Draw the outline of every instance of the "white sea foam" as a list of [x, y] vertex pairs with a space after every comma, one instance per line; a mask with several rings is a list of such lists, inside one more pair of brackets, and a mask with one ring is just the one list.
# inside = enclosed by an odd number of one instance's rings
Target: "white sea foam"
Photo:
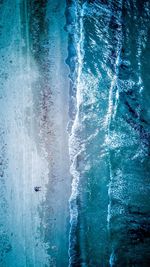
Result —
[[[110, 128], [111, 120], [115, 118], [118, 106], [119, 100], [119, 91], [118, 78], [119, 70], [120, 58], [122, 46], [122, 25], [120, 22], [120, 27], [117, 38], [118, 40], [116, 51], [117, 51], [117, 55], [116, 59], [114, 72], [114, 76], [112, 79], [112, 80], [109, 93], [108, 104], [108, 109], [106, 117], [105, 124], [107, 128], [108, 135], [107, 137], [109, 141], [110, 137]], [[109, 199], [107, 215], [107, 223], [108, 231], [110, 231], [111, 210], [112, 201], [111, 198], [111, 188], [113, 181], [113, 175], [112, 171], [110, 155], [109, 156], [109, 164], [110, 176], [110, 180], [108, 186], [108, 195]], [[113, 248], [112, 247], [112, 252], [111, 254], [109, 263], [111, 267], [115, 265], [113, 265], [115, 255], [114, 252]], [[122, 11], [118, 12], [118, 21], [120, 21], [122, 15]], [[122, 7], [122, 0], [120, 2], [120, 7]]]
[[76, 85], [76, 113], [69, 138], [69, 151], [70, 159], [71, 163], [70, 172], [72, 176], [72, 188], [71, 195], [69, 200], [70, 214], [70, 223], [69, 244], [69, 266], [72, 266], [72, 247], [74, 251], [74, 245], [76, 244], [71, 244], [76, 240], [76, 236], [72, 237], [73, 231], [73, 229], [77, 226], [78, 216], [78, 207], [76, 202], [77, 200], [78, 192], [78, 188], [80, 175], [76, 168], [76, 164], [78, 156], [83, 150], [83, 149], [80, 142], [80, 138], [77, 133], [77, 132], [80, 127], [80, 120], [79, 116], [80, 110], [80, 106], [82, 102], [82, 92], [81, 94], [82, 88], [81, 75], [82, 71], [83, 55], [83, 43], [84, 37], [83, 28], [83, 24], [84, 8], [79, 5], [76, 1], [74, 1], [74, 5], [76, 12], [75, 14], [76, 18], [76, 23], [80, 22], [77, 26], [79, 27], [78, 34], [76, 37], [75, 42], [77, 54], [77, 63], [76, 70], [77, 74]]
[[110, 267], [113, 267], [115, 263], [115, 259], [116, 257], [114, 251], [111, 252], [113, 253], [111, 253], [109, 261]]

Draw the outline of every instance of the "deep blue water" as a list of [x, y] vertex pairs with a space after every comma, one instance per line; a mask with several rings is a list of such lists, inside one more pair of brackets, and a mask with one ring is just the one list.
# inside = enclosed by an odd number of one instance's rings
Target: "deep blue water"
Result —
[[0, 189], [0, 267], [146, 267], [150, 267], [150, 104], [150, 0], [144, 0], [30, 0], [5, 0], [0, 2]]

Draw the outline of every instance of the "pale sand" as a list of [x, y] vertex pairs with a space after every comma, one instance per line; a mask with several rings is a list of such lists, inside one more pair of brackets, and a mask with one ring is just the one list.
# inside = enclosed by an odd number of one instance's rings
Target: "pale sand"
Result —
[[[0, 230], [2, 233], [2, 240], [7, 241], [0, 245], [1, 261], [3, 267], [19, 267], [68, 266], [68, 247], [69, 215], [68, 200], [70, 196], [71, 186], [71, 178], [69, 172], [68, 138], [66, 130], [68, 121], [68, 101], [69, 89], [68, 68], [64, 62], [67, 56], [67, 33], [64, 32], [65, 18], [64, 14], [65, 10], [65, 1], [50, 1], [47, 11], [47, 18], [49, 18], [48, 28], [48, 32], [41, 33], [40, 37], [41, 47], [45, 45], [43, 40], [48, 39], [47, 52], [41, 63], [45, 65], [45, 72], [43, 68], [30, 52], [29, 35], [29, 27], [22, 28], [21, 23], [20, 8], [19, 1], [15, 1], [7, 0], [2, 6], [1, 22], [3, 26], [0, 41], [0, 56], [4, 63], [0, 67], [2, 74], [0, 78], [1, 82], [0, 101], [0, 122], [1, 128], [0, 155], [3, 162], [1, 168], [3, 173], [1, 176], [1, 190], [0, 203], [4, 206], [0, 213]], [[23, 16], [27, 26], [28, 21], [27, 12], [23, 12]], [[37, 192], [33, 191], [35, 186], [41, 186], [41, 191]], [[49, 265], [49, 256], [51, 256], [51, 262]]]

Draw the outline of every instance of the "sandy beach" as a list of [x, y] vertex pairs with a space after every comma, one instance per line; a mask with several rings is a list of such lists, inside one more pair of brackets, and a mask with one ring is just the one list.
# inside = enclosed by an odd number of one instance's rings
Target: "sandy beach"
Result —
[[[0, 145], [1, 153], [1, 179], [0, 179], [2, 191], [0, 201], [5, 208], [1, 209], [0, 228], [1, 233], [0, 254], [1, 267], [19, 267], [68, 266], [68, 246], [69, 214], [68, 201], [70, 194], [71, 180], [69, 172], [68, 139], [67, 131], [68, 115], [68, 93], [69, 89], [68, 68], [65, 62], [67, 55], [67, 34], [64, 30], [65, 22], [65, 1], [45, 2], [36, 3], [27, 1], [13, 1], [9, 0], [1, 5], [1, 23], [3, 26], [0, 41], [0, 46], [1, 50], [0, 55], [3, 63], [1, 66], [0, 116], [1, 130], [1, 141]], [[40, 186], [40, 191], [34, 191], [35, 186]]]

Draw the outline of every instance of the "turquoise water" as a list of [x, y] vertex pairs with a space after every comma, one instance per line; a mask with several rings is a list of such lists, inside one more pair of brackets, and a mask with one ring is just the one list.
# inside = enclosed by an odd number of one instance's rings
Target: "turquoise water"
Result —
[[[73, 178], [72, 191], [70, 202], [71, 224], [69, 253], [70, 259], [70, 266], [149, 266], [150, 259], [149, 254], [149, 207], [150, 203], [149, 194], [149, 119], [148, 113], [149, 77], [149, 49], [150, 3], [146, 1], [118, 1], [68, 1], [69, 58], [67, 62], [70, 66], [71, 76], [70, 102], [71, 108], [72, 128], [70, 134], [71, 173]], [[74, 103], [74, 109], [72, 109], [72, 103]]]
[[149, 109], [150, 99], [150, 73], [150, 2], [146, 0], [46, 0], [6, 0], [0, 2], [0, 157], [0, 267], [150, 267], [150, 188], [149, 184], [150, 166], [150, 113]]

